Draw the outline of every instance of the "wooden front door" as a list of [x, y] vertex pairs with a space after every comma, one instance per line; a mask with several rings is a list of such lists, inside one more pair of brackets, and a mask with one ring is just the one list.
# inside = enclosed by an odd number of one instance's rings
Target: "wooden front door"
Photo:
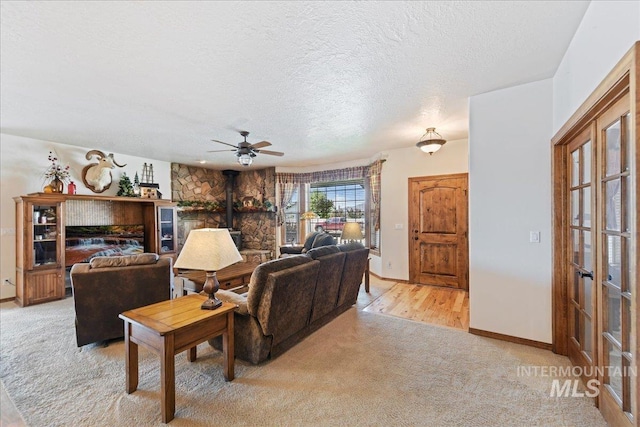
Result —
[[409, 275], [411, 283], [445, 286], [468, 290], [468, 173], [427, 177], [409, 178], [409, 248], [410, 268]]

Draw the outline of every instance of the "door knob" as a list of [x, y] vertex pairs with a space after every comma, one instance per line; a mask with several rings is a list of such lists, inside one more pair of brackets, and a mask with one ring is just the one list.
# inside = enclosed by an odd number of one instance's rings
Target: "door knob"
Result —
[[578, 273], [579, 277], [584, 278], [589, 278], [593, 280], [593, 272], [583, 273], [585, 272], [579, 271]]

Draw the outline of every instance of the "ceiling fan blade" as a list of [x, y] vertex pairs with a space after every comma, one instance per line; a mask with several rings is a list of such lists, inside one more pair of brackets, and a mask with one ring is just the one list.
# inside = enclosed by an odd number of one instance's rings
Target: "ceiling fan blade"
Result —
[[237, 149], [226, 149], [222, 150], [213, 150], [207, 151], [208, 153], [221, 152], [230, 152], [237, 151]]
[[284, 154], [285, 153], [275, 151], [265, 150], [252, 150], [257, 153], [270, 155], [279, 156], [283, 156]]
[[211, 141], [220, 143], [226, 145], [236, 148], [237, 148], [237, 146], [232, 144], [231, 144], [221, 141], [213, 139]]
[[257, 149], [264, 147], [270, 146], [272, 145], [270, 142], [266, 141], [261, 141], [255, 144], [252, 144], [252, 148]]

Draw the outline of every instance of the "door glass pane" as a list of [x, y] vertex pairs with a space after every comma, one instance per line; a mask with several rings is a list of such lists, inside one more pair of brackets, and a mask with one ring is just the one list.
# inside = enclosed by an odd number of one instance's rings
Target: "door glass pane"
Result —
[[610, 385], [612, 390], [616, 394], [618, 399], [622, 400], [622, 358], [620, 350], [605, 338], [606, 348], [605, 358], [608, 359], [604, 362], [609, 368], [605, 370], [608, 374], [608, 378], [605, 378], [605, 383]]
[[621, 288], [621, 238], [618, 236], [607, 236], [607, 244], [605, 250], [608, 263], [607, 267], [608, 271], [608, 281], [619, 289]]
[[580, 328], [580, 313], [578, 309], [574, 306], [572, 306], [572, 307], [574, 314], [574, 331], [573, 336], [578, 343], [582, 342], [581, 341]]
[[571, 297], [575, 302], [579, 304], [580, 287], [580, 283], [581, 279], [579, 275], [579, 271], [578, 269], [574, 269], [573, 280], [573, 286], [570, 288], [572, 292]]
[[616, 179], [611, 181], [606, 182], [605, 187], [606, 194], [605, 201], [605, 214], [606, 230], [621, 231], [621, 179]]
[[583, 267], [588, 271], [593, 271], [592, 265], [591, 242], [591, 233], [588, 231], [583, 231], [583, 256], [584, 258], [583, 263]]
[[626, 148], [626, 158], [623, 166], [623, 170], [629, 170], [630, 161], [632, 154], [632, 147], [633, 145], [631, 141], [630, 120], [630, 113], [627, 113], [624, 117], [625, 129], [625, 133], [624, 144]]
[[623, 207], [625, 214], [625, 220], [623, 226], [624, 231], [629, 232], [630, 230], [630, 226], [631, 216], [630, 214], [631, 210], [629, 205], [629, 201], [633, 199], [631, 192], [631, 182], [627, 177], [622, 178], [623, 188], [626, 188], [625, 195], [625, 206]]
[[624, 351], [629, 352], [631, 351], [631, 336], [632, 338], [631, 329], [631, 302], [629, 299], [622, 297], [622, 320], [624, 327], [624, 336], [625, 338], [623, 348]]
[[580, 190], [571, 190], [571, 225], [578, 226], [580, 225], [580, 206], [579, 202]]
[[571, 154], [572, 159], [571, 162], [571, 187], [575, 187], [575, 186], [579, 185], [579, 157], [580, 151], [579, 149], [574, 151]]
[[585, 317], [584, 320], [584, 333], [583, 350], [592, 361], [593, 359], [592, 336], [592, 330], [591, 321]]
[[585, 299], [584, 300], [584, 307], [583, 307], [585, 311], [589, 316], [593, 316], [593, 310], [592, 295], [593, 281], [589, 278], [584, 278], [580, 281], [582, 281], [582, 287], [583, 285]]
[[583, 146], [582, 151], [583, 149], [583, 157], [582, 178], [582, 183], [591, 183], [591, 142], [586, 142]]
[[591, 187], [587, 187], [582, 190], [583, 192], [583, 200], [582, 223], [583, 227], [591, 227], [591, 212], [590, 214], [591, 206]]
[[604, 331], [610, 333], [616, 340], [619, 344], [621, 341], [621, 315], [620, 306], [621, 302], [620, 299], [621, 295], [619, 291], [604, 286], [604, 289], [607, 307], [606, 308], [607, 314], [606, 325], [604, 325]]
[[580, 245], [579, 235], [580, 231], [575, 229], [571, 229], [572, 239], [572, 243], [573, 263], [576, 265], [581, 266], [579, 257]]
[[620, 120], [615, 121], [605, 132], [606, 144], [606, 176], [610, 176], [619, 173], [621, 164], [620, 163]]

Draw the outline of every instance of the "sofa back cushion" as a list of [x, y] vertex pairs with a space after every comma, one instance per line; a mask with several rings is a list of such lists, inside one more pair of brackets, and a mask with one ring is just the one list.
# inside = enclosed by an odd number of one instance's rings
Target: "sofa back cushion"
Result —
[[171, 286], [173, 275], [171, 258], [160, 258], [155, 262], [148, 264], [133, 264], [121, 267], [108, 266], [99, 262], [97, 268], [91, 268], [90, 263], [78, 263], [73, 265], [70, 274], [73, 292], [76, 317], [76, 336], [78, 346], [98, 341], [122, 337], [124, 333], [123, 321], [117, 316], [122, 312], [169, 299], [171, 294]]
[[[319, 262], [305, 257], [310, 262], [269, 273], [266, 279], [257, 312], [257, 318], [264, 334], [273, 336], [272, 346], [274, 346], [300, 331], [308, 324], [318, 275]], [[292, 259], [290, 257], [283, 260]], [[250, 295], [252, 291], [250, 287]]]
[[310, 321], [312, 323], [330, 312], [336, 307], [346, 255], [342, 252], [334, 245], [313, 249], [306, 254], [320, 262], [319, 273], [314, 296]]
[[144, 253], [140, 254], [137, 254], [121, 256], [100, 256], [92, 258], [89, 263], [91, 269], [99, 268], [118, 267], [124, 267], [134, 265], [141, 265], [154, 264], [159, 260], [159, 255], [154, 253]]
[[258, 310], [267, 281], [269, 274], [273, 273], [303, 264], [310, 263], [312, 259], [303, 255], [295, 255], [268, 261], [259, 265], [254, 271], [251, 276], [247, 298], [247, 308], [249, 313], [253, 316], [257, 316]]
[[369, 250], [359, 243], [347, 243], [349, 244], [338, 245], [338, 249], [346, 255], [341, 281], [337, 304], [339, 306], [346, 304], [352, 305], [356, 302], [359, 289], [368, 262]]
[[305, 255], [313, 259], [317, 259], [324, 256], [336, 253], [340, 253], [340, 251], [336, 245], [331, 245], [327, 246], [322, 246], [314, 248], [310, 250]]
[[313, 247], [313, 244], [316, 238], [320, 233], [318, 232], [313, 232], [308, 234], [305, 238], [305, 240], [303, 246], [302, 253], [305, 253]]
[[330, 245], [334, 245], [337, 243], [336, 242], [332, 235], [328, 233], [324, 232], [317, 234], [312, 244], [312, 248], [316, 248], [325, 246]]

